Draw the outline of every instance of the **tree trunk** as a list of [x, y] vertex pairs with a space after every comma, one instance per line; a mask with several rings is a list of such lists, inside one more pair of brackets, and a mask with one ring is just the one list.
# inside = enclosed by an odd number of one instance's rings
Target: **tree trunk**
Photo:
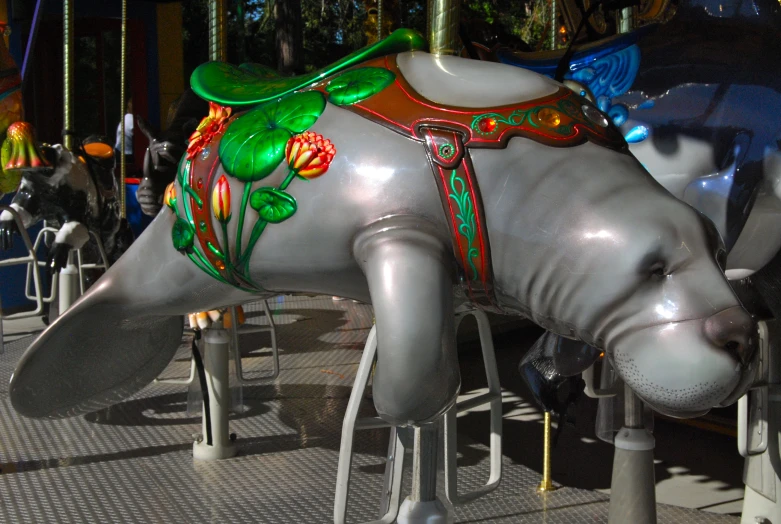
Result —
[[276, 43], [278, 63], [278, 70], [284, 74], [292, 74], [299, 71], [302, 45], [301, 0], [276, 0], [274, 7], [274, 13], [276, 25]]

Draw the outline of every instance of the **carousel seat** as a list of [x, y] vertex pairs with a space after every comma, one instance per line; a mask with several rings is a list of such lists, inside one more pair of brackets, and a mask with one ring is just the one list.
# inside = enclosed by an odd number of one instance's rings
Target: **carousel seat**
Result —
[[465, 60], [459, 57], [416, 52], [400, 53], [396, 59], [398, 67], [405, 79], [418, 94], [435, 103], [464, 108], [495, 108], [544, 97], [557, 92], [560, 86], [548, 79], [533, 73], [524, 68], [510, 67], [491, 62]]
[[318, 80], [348, 68], [360, 62], [381, 56], [415, 50], [423, 50], [426, 46], [425, 40], [415, 31], [406, 29], [399, 29], [383, 40], [361, 49], [318, 71], [298, 76], [290, 77], [278, 76], [269, 69], [254, 63], [239, 67], [221, 62], [211, 62], [203, 64], [194, 71], [191, 77], [191, 85], [196, 94], [209, 101], [229, 106], [247, 106], [266, 102], [307, 86]]

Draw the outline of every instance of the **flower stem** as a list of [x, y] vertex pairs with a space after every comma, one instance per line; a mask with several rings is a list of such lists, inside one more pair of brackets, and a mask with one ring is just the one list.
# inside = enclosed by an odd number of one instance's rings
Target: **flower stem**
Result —
[[230, 249], [228, 237], [227, 225], [227, 221], [223, 221], [225, 222], [221, 222], [221, 226], [223, 235], [224, 246], [225, 262], [227, 268], [231, 267], [230, 253]]
[[237, 263], [242, 253], [241, 244], [246, 207], [250, 196], [251, 188], [251, 182], [245, 182], [245, 183], [240, 210], [236, 241], [235, 256]]
[[256, 221], [254, 226], [245, 252], [238, 260], [236, 267], [242, 269], [246, 274], [246, 264], [248, 264], [253, 249], [255, 245], [268, 223], [264, 220], [260, 219]]
[[285, 190], [296, 176], [297, 172], [295, 169], [291, 169], [288, 174], [287, 176], [282, 183], [278, 188], [280, 190]]
[[[254, 225], [245, 251], [242, 255], [239, 248], [240, 245], [237, 239], [236, 258], [236, 263], [234, 267], [241, 270], [243, 274], [247, 274], [250, 257], [255, 245], [259, 239], [268, 222], [262, 219], [258, 219]], [[286, 177], [277, 189], [284, 191], [294, 179], [297, 173], [296, 169], [291, 169]], [[243, 211], [246, 206], [246, 202], [249, 194], [245, 188], [245, 194], [242, 201], [242, 206], [239, 225], [239, 233], [243, 224], [244, 215]]]

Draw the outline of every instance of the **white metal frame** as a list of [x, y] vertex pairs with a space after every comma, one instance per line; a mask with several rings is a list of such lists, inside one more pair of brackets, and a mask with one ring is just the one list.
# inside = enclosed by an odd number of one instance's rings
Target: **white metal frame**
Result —
[[0, 302], [0, 352], [3, 352], [4, 342], [3, 321], [37, 316], [42, 314], [44, 301], [41, 295], [41, 286], [40, 273], [38, 269], [39, 265], [35, 247], [31, 241], [28, 233], [20, 216], [16, 210], [9, 206], [0, 206], [0, 212], [7, 211], [12, 215], [13, 219], [17, 226], [17, 229], [28, 252], [27, 256], [14, 258], [10, 259], [0, 260], [0, 267], [28, 264], [28, 276], [30, 273], [30, 267], [36, 268], [32, 273], [32, 277], [36, 296], [30, 297], [27, 292], [28, 285], [26, 281], [25, 288], [25, 294], [27, 298], [35, 301], [36, 305], [35, 309], [31, 311], [26, 311], [10, 315], [4, 316], [2, 312], [2, 305]]
[[[480, 309], [456, 314], [456, 332], [461, 321], [468, 315], [473, 315], [477, 320], [489, 392], [456, 404], [444, 416], [445, 468], [445, 492], [448, 499], [454, 506], [471, 502], [497, 488], [501, 480], [502, 438], [502, 395], [488, 316]], [[384, 500], [381, 505], [383, 514], [380, 519], [366, 524], [385, 524], [393, 522], [397, 518], [401, 502], [401, 485], [404, 462], [405, 445], [399, 433], [399, 428], [392, 427], [379, 417], [358, 418], [358, 413], [373, 367], [377, 351], [376, 326], [373, 326], [367, 339], [343, 421], [334, 508], [334, 524], [344, 524], [346, 520], [355, 430], [391, 427], [391, 439], [387, 461]], [[490, 472], [488, 482], [477, 490], [464, 494], [458, 494], [457, 477], [457, 433], [456, 422], [457, 414], [486, 404], [491, 405]]]

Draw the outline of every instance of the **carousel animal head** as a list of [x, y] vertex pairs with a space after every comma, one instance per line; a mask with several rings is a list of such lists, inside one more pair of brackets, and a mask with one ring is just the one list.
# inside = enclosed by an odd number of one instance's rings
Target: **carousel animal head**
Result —
[[378, 413], [393, 424], [418, 424], [436, 418], [454, 403], [460, 384], [453, 322], [455, 305], [462, 302], [524, 315], [547, 328], [605, 349], [642, 398], [663, 411], [688, 417], [740, 396], [751, 374], [755, 327], [722, 275], [723, 247], [715, 230], [702, 216], [667, 193], [628, 152], [620, 132], [586, 99], [542, 76], [516, 68], [421, 52], [417, 34], [402, 31], [323, 70], [302, 77], [270, 79], [217, 61], [202, 66], [192, 75], [193, 90], [211, 102], [212, 110], [192, 138], [175, 181], [165, 193], [166, 208], [118, 263], [28, 349], [15, 371], [10, 390], [13, 407], [26, 416], [59, 417], [99, 409], [142, 388], [166, 366], [181, 341], [182, 314], [238, 303], [283, 292], [325, 293], [371, 302], [375, 310], [379, 353], [373, 388]]
[[142, 118], [137, 116], [138, 126], [150, 142], [145, 154], [143, 166], [143, 177], [139, 185], [136, 196], [143, 213], [149, 216], [155, 216], [163, 206], [163, 195], [166, 187], [173, 181], [179, 161], [186, 148], [188, 139], [201, 119], [208, 111], [208, 106], [205, 101], [188, 89], [169, 107], [169, 116], [165, 131], [158, 133]]
[[[114, 152], [107, 139], [100, 137], [90, 137], [81, 144], [77, 152], [69, 151], [60, 144], [41, 148], [36, 142], [32, 126], [25, 122], [16, 122], [8, 128], [8, 137], [3, 145], [2, 156], [3, 167], [6, 172], [18, 172], [22, 181], [10, 205], [20, 216], [26, 229], [44, 219], [60, 229], [50, 250], [48, 264], [54, 272], [64, 267], [69, 250], [82, 248], [90, 239], [90, 230], [96, 233], [102, 242], [110, 262], [114, 262], [134, 239], [126, 223], [121, 221], [116, 178], [114, 174]], [[0, 249], [10, 249], [17, 226], [11, 214], [4, 211], [0, 216]]]
[[[764, 267], [760, 274], [752, 280], [732, 284], [748, 295], [752, 312], [767, 314], [766, 302], [779, 314], [781, 310], [773, 308], [775, 288], [767, 280], [777, 280], [781, 263], [777, 254], [781, 246], [781, 201], [775, 189], [781, 179], [780, 123], [767, 115], [781, 112], [781, 83], [777, 75], [767, 74], [781, 66], [775, 49], [781, 27], [781, 11], [776, 3], [764, 1], [748, 5], [697, 0], [679, 2], [674, 17], [659, 11], [654, 17], [669, 21], [641, 28], [634, 32], [575, 47], [565, 75], [571, 88], [591, 98], [625, 135], [631, 151], [667, 190], [705, 214], [715, 223], [729, 251], [726, 267], [732, 278], [742, 278]], [[521, 365], [530, 386], [540, 393], [557, 387], [567, 375], [550, 371], [553, 361], [532, 355]], [[505, 49], [497, 52], [499, 61], [531, 69], [552, 76], [562, 55], [520, 53]], [[745, 60], [749, 49], [756, 60]]]

